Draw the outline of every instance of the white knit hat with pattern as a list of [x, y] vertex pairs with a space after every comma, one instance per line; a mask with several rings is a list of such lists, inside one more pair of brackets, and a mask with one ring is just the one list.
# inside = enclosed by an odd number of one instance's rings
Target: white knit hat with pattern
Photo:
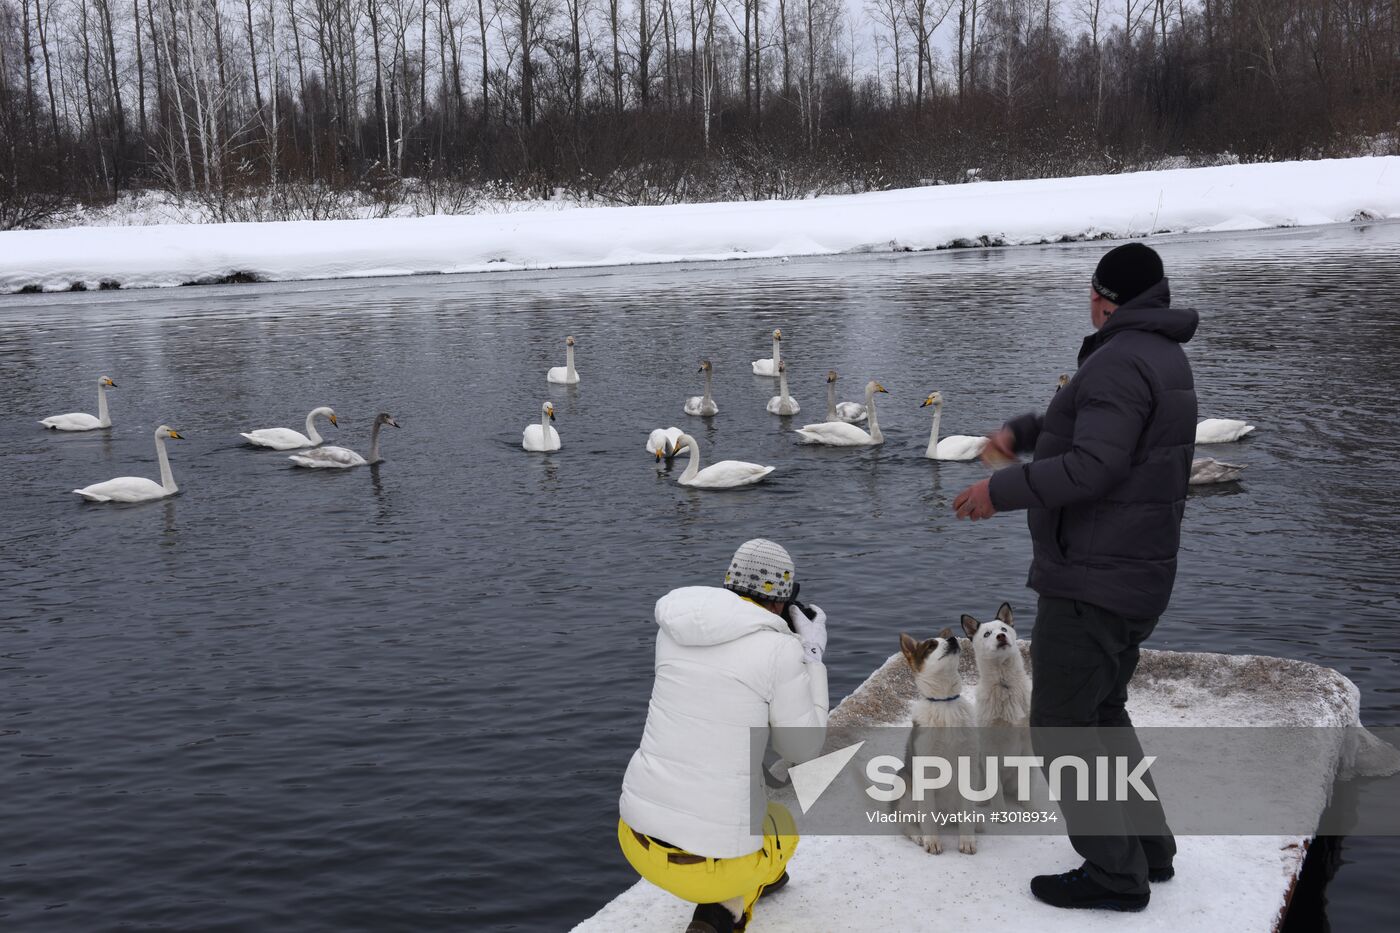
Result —
[[781, 546], [767, 539], [758, 538], [747, 541], [736, 551], [725, 577], [724, 587], [740, 594], [775, 601], [785, 601], [792, 596], [795, 577], [795, 566], [789, 553]]

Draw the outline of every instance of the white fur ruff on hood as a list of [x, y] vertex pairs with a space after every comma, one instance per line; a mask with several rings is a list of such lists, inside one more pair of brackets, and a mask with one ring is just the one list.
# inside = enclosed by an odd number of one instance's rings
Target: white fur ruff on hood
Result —
[[806, 726], [801, 734], [775, 734], [775, 750], [792, 762], [802, 761], [819, 754], [828, 706], [826, 671], [821, 663], [805, 663], [800, 641], [782, 618], [727, 590], [715, 587], [685, 587], [670, 592], [656, 603], [657, 635], [654, 684], [642, 741], [627, 769], [620, 801], [621, 816], [631, 828], [696, 854], [717, 858], [744, 856], [762, 847], [762, 837], [750, 832], [751, 805], [764, 799], [761, 774], [750, 766], [751, 729], [771, 726]]

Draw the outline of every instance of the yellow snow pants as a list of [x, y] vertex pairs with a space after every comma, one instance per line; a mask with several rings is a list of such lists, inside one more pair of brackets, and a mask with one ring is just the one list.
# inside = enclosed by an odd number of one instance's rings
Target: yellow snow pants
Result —
[[719, 903], [742, 898], [744, 921], [751, 916], [753, 906], [765, 888], [774, 883], [781, 877], [796, 848], [799, 839], [795, 822], [789, 811], [780, 804], [769, 802], [765, 817], [762, 848], [752, 854], [731, 858], [715, 859], [691, 854], [636, 832], [619, 819], [618, 838], [624, 856], [641, 877], [683, 900], [694, 903]]

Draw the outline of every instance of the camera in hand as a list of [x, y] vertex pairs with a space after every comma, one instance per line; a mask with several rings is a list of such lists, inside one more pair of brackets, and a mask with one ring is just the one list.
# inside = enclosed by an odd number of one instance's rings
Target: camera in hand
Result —
[[800, 588], [800, 583], [794, 583], [792, 594], [788, 601], [789, 606], [796, 606], [809, 620], [816, 619], [816, 614], [812, 609], [798, 599]]

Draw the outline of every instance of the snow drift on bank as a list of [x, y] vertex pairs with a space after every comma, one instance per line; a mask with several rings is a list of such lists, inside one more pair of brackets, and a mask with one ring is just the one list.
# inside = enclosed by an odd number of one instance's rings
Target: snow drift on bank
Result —
[[1170, 170], [1119, 175], [943, 186], [794, 201], [719, 203], [397, 219], [42, 230], [0, 233], [0, 292], [110, 287], [153, 287], [217, 281], [260, 281], [607, 266], [662, 262], [934, 249], [970, 245], [1016, 245], [1098, 237], [1139, 237], [1154, 233], [1225, 231], [1400, 217], [1400, 156]]

